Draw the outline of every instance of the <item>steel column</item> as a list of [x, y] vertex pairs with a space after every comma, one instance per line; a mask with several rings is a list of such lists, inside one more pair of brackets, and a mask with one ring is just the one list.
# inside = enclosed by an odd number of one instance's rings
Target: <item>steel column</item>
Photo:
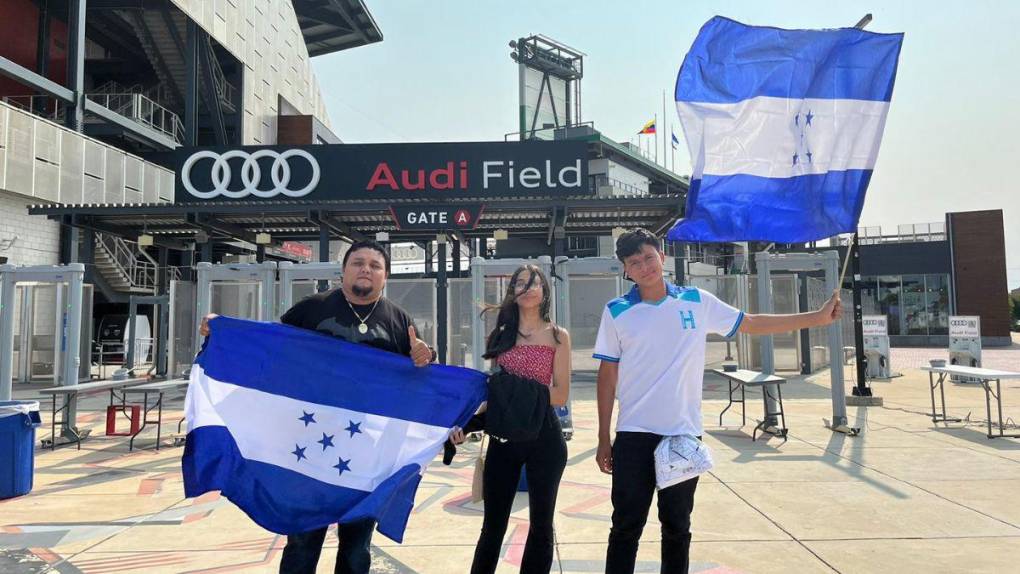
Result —
[[198, 107], [198, 44], [199, 32], [197, 24], [193, 19], [188, 17], [184, 56], [186, 67], [186, 74], [184, 100], [185, 145], [192, 146], [197, 145]]
[[447, 242], [445, 236], [440, 236], [437, 241], [438, 253], [438, 268], [436, 285], [437, 303], [437, 320], [436, 345], [439, 363], [445, 365], [447, 360], [448, 306], [447, 254]]
[[855, 232], [848, 256], [852, 257], [851, 263], [853, 312], [854, 322], [855, 357], [856, 371], [856, 383], [852, 390], [853, 396], [872, 396], [872, 389], [866, 385], [866, 367], [863, 337], [863, 313], [861, 287], [860, 252], [858, 236]]
[[83, 128], [85, 108], [84, 79], [86, 16], [86, 0], [69, 0], [67, 18], [68, 28], [67, 59], [68, 65], [67, 84], [72, 93], [72, 101], [67, 107], [65, 122], [70, 129], [81, 132]]
[[[6, 401], [12, 399], [14, 335], [14, 305], [16, 284], [12, 266], [0, 266], [0, 401]], [[23, 357], [25, 345], [23, 340], [20, 346], [20, 353]]]

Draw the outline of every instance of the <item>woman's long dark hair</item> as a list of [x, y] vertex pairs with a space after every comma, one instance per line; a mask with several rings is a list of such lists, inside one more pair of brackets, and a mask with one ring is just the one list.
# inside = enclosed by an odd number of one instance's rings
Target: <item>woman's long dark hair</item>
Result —
[[[521, 293], [526, 293], [536, 280], [540, 282], [543, 294], [539, 310], [539, 314], [543, 321], [551, 322], [549, 315], [551, 304], [551, 291], [549, 283], [544, 274], [538, 266], [529, 264], [519, 267], [511, 276], [502, 302], [498, 305], [487, 305], [482, 313], [498, 310], [495, 328], [489, 333], [483, 358], [492, 359], [515, 346], [519, 331], [519, 309], [516, 299], [517, 295], [514, 288], [520, 275], [525, 271], [531, 271], [530, 279], [527, 286]], [[559, 344], [558, 330], [554, 329], [553, 333], [555, 341]]]

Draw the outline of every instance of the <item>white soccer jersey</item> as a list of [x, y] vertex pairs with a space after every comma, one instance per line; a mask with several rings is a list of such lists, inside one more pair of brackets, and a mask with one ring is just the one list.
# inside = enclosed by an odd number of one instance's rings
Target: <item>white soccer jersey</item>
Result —
[[720, 300], [707, 291], [667, 284], [667, 296], [657, 302], [642, 302], [637, 285], [626, 295], [609, 302], [603, 312], [593, 355], [597, 359], [619, 363], [619, 374], [616, 391], [619, 407], [616, 431], [648, 432], [666, 436], [686, 433], [698, 436], [702, 434], [701, 408], [703, 377], [708, 333], [716, 333], [730, 338], [736, 333], [743, 318], [743, 313]]

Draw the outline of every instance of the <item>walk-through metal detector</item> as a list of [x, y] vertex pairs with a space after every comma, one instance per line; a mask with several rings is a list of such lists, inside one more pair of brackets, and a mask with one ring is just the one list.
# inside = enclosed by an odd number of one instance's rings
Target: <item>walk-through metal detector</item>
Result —
[[[783, 254], [760, 252], [755, 254], [758, 277], [758, 290], [759, 312], [764, 314], [773, 313], [773, 302], [770, 275], [772, 271], [801, 272], [824, 271], [826, 288], [829, 293], [839, 288], [840, 256], [835, 250], [816, 253], [789, 253]], [[856, 435], [860, 430], [849, 427], [846, 412], [846, 401], [842, 355], [843, 339], [841, 326], [837, 320], [828, 326], [828, 335], [831, 381], [831, 394], [833, 417], [830, 427], [833, 431]], [[775, 374], [773, 336], [764, 334], [760, 339], [762, 362], [762, 371], [766, 374]], [[769, 412], [778, 412], [778, 406], [770, 396]], [[767, 422], [767, 427], [775, 427], [777, 422], [773, 416]]]
[[[505, 259], [485, 259], [481, 257], [471, 258], [472, 301], [476, 309], [481, 309], [485, 303], [485, 279], [489, 277], [497, 277], [510, 276], [519, 266], [532, 264], [538, 266], [547, 277], [551, 277], [552, 258], [548, 256], [541, 256], [536, 259], [511, 258]], [[472, 367], [477, 370], [485, 370], [483, 357], [486, 337], [484, 320], [479, 313], [472, 313]], [[552, 299], [554, 308], [552, 312], [555, 317], [556, 307], [555, 285], [551, 285], [554, 291]], [[500, 299], [492, 303], [498, 303], [502, 298], [502, 291], [496, 294]]]
[[[14, 340], [13, 383], [29, 383], [49, 380], [55, 383], [60, 377], [62, 358], [60, 351], [64, 338], [63, 332], [65, 308], [63, 302], [67, 296], [67, 283], [17, 281], [14, 287], [15, 315]], [[81, 306], [79, 380], [89, 379], [91, 371], [92, 335], [92, 285], [83, 284]], [[45, 365], [48, 357], [49, 373], [38, 373], [37, 368]], [[44, 361], [37, 362], [40, 353]]]
[[167, 374], [168, 362], [168, 350], [170, 315], [170, 295], [146, 296], [131, 295], [129, 299], [128, 344], [124, 368], [130, 371], [134, 369], [138, 344], [136, 337], [136, 322], [138, 305], [152, 305], [155, 311], [154, 316], [157, 325], [152, 331], [155, 335], [155, 350], [150, 344], [149, 348], [153, 353], [153, 365], [156, 377], [164, 378]]
[[[11, 400], [13, 376], [14, 322], [14, 305], [16, 285], [20, 282], [68, 283], [66, 301], [61, 301], [58, 294], [57, 308], [61, 309], [60, 320], [63, 334], [54, 359], [59, 362], [59, 369], [55, 364], [55, 384], [60, 385], [74, 385], [79, 383], [84, 265], [79, 262], [67, 265], [55, 266], [33, 266], [19, 267], [12, 265], [0, 265], [0, 400]], [[64, 420], [75, 421], [76, 406], [72, 403]]]
[[553, 281], [556, 288], [555, 293], [556, 307], [555, 322], [569, 331], [572, 327], [570, 300], [571, 296], [570, 275], [576, 275], [614, 277], [616, 281], [616, 297], [621, 295], [630, 287], [624, 285], [623, 272], [623, 264], [617, 258], [603, 257], [592, 257], [571, 259], [563, 256], [556, 258], [555, 275]]
[[207, 262], [199, 262], [196, 266], [196, 291], [197, 295], [196, 308], [196, 318], [194, 328], [193, 352], [197, 354], [202, 340], [199, 332], [202, 318], [212, 311], [212, 287], [214, 282], [252, 284], [259, 284], [259, 297], [257, 303], [257, 320], [268, 321], [275, 318], [275, 286], [277, 266], [276, 262], [225, 264], [214, 264]]
[[317, 262], [296, 264], [288, 261], [278, 262], [279, 279], [278, 300], [273, 320], [277, 320], [294, 305], [294, 283], [299, 281], [338, 282], [342, 279], [342, 266], [336, 262]]
[[[617, 296], [625, 291], [622, 263], [616, 259], [599, 257], [571, 259], [558, 256], [554, 267], [549, 256], [541, 256], [535, 259], [501, 259], [489, 260], [478, 257], [471, 260], [472, 298], [476, 309], [485, 303], [485, 278], [508, 276], [524, 264], [534, 264], [541, 268], [551, 282], [552, 296], [551, 316], [559, 326], [572, 331], [575, 326], [571, 313], [571, 277], [582, 275], [588, 277], [606, 277], [612, 279], [614, 288], [610, 298]], [[486, 336], [484, 320], [476, 313], [472, 313], [472, 352], [474, 369], [484, 369], [484, 363], [482, 357]], [[573, 432], [570, 399], [566, 405], [557, 409], [565, 437], [569, 439]], [[498, 289], [496, 296], [502, 298], [503, 291]], [[600, 308], [610, 299], [598, 302]]]
[[168, 366], [167, 373], [169, 378], [188, 377], [194, 356], [193, 326], [196, 322], [197, 304], [196, 286], [194, 282], [182, 280], [171, 280], [168, 291], [170, 318], [168, 332]]

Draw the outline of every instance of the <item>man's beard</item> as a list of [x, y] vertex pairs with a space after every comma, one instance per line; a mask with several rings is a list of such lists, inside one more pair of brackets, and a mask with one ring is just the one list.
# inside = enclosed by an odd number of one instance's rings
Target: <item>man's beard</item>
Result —
[[362, 298], [370, 296], [373, 292], [373, 287], [366, 287], [355, 284], [351, 288], [352, 293], [357, 296]]

